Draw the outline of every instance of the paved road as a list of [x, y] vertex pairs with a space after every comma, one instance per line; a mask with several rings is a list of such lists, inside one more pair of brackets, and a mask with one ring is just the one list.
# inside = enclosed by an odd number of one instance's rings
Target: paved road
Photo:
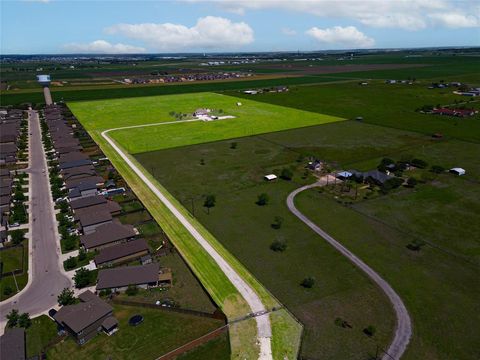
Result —
[[60, 251], [58, 239], [58, 233], [54, 219], [48, 177], [48, 171], [43, 172], [47, 167], [45, 154], [42, 146], [40, 125], [37, 113], [32, 110], [29, 114], [30, 138], [30, 165], [27, 171], [30, 175], [31, 193], [30, 206], [31, 210], [30, 223], [30, 252], [29, 281], [27, 285], [22, 291], [11, 298], [0, 303], [0, 335], [4, 331], [5, 317], [11, 309], [15, 308], [22, 312], [28, 312], [32, 317], [47, 311], [57, 303], [57, 296], [63, 288], [72, 286], [71, 281], [65, 274], [59, 260]]
[[[172, 213], [198, 242], [210, 255], [247, 302], [252, 312], [256, 312], [267, 311], [258, 295], [254, 291], [197, 230], [191, 223], [170, 201], [144, 174], [115, 143], [108, 135], [108, 132], [119, 129], [109, 129], [101, 133], [102, 136], [122, 158], [125, 162]], [[259, 359], [264, 360], [272, 360], [271, 339], [272, 334], [269, 313], [255, 318], [257, 325], [257, 338], [260, 349]]]
[[407, 347], [412, 334], [412, 329], [410, 317], [406, 308], [402, 300], [389, 284], [377, 273], [349, 250], [305, 216], [295, 207], [294, 202], [295, 196], [301, 192], [312, 188], [326, 185], [325, 179], [310, 185], [304, 186], [290, 193], [287, 199], [287, 205], [290, 211], [330, 244], [359, 268], [363, 271], [382, 289], [389, 299], [393, 306], [397, 317], [395, 336], [388, 349], [382, 360], [400, 359]]

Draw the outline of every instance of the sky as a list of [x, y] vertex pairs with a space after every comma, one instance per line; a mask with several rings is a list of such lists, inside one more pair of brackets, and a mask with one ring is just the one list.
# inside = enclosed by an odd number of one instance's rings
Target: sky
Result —
[[1, 54], [49, 54], [82, 53], [114, 54], [137, 53], [204, 52], [267, 51], [304, 51], [352, 49], [429, 47], [448, 46], [480, 46], [480, 0], [242, 0], [238, 1], [230, 0], [123, 1], [107, 0], [102, 1], [36, 0], [1, 0]]

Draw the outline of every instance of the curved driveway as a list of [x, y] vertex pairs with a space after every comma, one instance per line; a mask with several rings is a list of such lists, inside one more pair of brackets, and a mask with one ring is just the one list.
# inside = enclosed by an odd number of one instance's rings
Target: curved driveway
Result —
[[52, 201], [48, 176], [47, 165], [41, 138], [41, 132], [38, 114], [33, 111], [29, 111], [30, 144], [29, 153], [30, 165], [27, 171], [30, 175], [30, 208], [29, 230], [30, 234], [29, 249], [29, 279], [25, 288], [12, 297], [0, 303], [0, 334], [4, 333], [5, 317], [12, 309], [17, 309], [21, 312], [28, 312], [31, 317], [44, 313], [57, 304], [57, 297], [63, 288], [70, 287], [72, 283], [63, 270], [63, 266], [60, 261], [61, 250], [58, 239], [58, 231], [52, 206]]
[[411, 321], [407, 310], [401, 298], [383, 278], [371, 268], [339, 242], [332, 237], [300, 212], [295, 206], [294, 202], [295, 196], [301, 192], [312, 188], [326, 185], [326, 182], [321, 180], [319, 182], [299, 188], [290, 193], [287, 199], [287, 205], [290, 211], [343, 255], [369, 276], [386, 294], [393, 306], [396, 314], [397, 324], [394, 338], [382, 360], [400, 359], [406, 349], [412, 334], [412, 330]]
[[[155, 195], [173, 214], [212, 258], [246, 301], [251, 309], [252, 313], [263, 313], [267, 311], [259, 296], [255, 292], [212, 246], [198, 231], [191, 223], [171, 202], [143, 173], [108, 135], [108, 132], [121, 129], [140, 127], [143, 125], [115, 129], [111, 129], [101, 132], [102, 136], [122, 158], [125, 162], [148, 187]], [[257, 325], [257, 338], [260, 349], [259, 359], [264, 360], [272, 360], [271, 339], [272, 334], [269, 314], [266, 313], [255, 317]], [[155, 126], [163, 124], [150, 124], [146, 126]], [[180, 121], [174, 122], [179, 123]]]

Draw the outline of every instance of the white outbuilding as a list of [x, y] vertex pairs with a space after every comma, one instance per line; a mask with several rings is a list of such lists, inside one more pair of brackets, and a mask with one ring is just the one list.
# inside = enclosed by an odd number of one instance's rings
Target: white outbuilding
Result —
[[465, 169], [457, 167], [453, 168], [452, 167], [449, 171], [449, 172], [459, 176], [465, 175], [466, 173]]
[[272, 181], [278, 178], [277, 177], [275, 174], [269, 174], [267, 175], [266, 176], [265, 174], [264, 179], [268, 181]]

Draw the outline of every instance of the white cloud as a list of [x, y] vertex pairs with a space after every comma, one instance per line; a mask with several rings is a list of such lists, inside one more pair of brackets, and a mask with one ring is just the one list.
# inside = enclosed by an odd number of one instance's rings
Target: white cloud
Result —
[[247, 10], [278, 9], [289, 11], [301, 12], [327, 18], [331, 17], [352, 19], [368, 26], [382, 28], [399, 28], [412, 31], [422, 29], [434, 24], [451, 27], [452, 21], [442, 21], [438, 19], [437, 13], [450, 14], [467, 14], [473, 11], [476, 15], [465, 16], [466, 20], [460, 23], [475, 24], [475, 18], [478, 23], [478, 8], [475, 13], [475, 0], [340, 0], [262, 0], [178, 0], [189, 2], [209, 2], [217, 3], [222, 9], [242, 15]]
[[294, 30], [290, 28], [286, 27], [282, 28], [281, 30], [283, 34], [289, 36], [293, 36], [297, 34], [298, 33]]
[[92, 42], [84, 44], [76, 43], [72, 43], [64, 45], [64, 48], [68, 51], [74, 53], [89, 53], [112, 54], [123, 54], [142, 53], [147, 50], [144, 48], [120, 43], [112, 44], [104, 40], [97, 40]]
[[330, 28], [322, 29], [314, 27], [306, 31], [306, 34], [312, 36], [316, 40], [321, 43], [332, 45], [342, 48], [369, 48], [373, 47], [375, 43], [374, 39], [367, 36], [361, 32], [354, 26], [340, 27], [342, 26], [335, 26]]
[[462, 13], [456, 12], [451, 13], [435, 13], [428, 16], [438, 25], [447, 27], [452, 28], [459, 28], [480, 27], [480, 16], [467, 15]]
[[132, 39], [141, 40], [156, 49], [161, 51], [200, 49], [234, 49], [253, 42], [254, 40], [254, 33], [251, 27], [245, 22], [239, 22], [235, 23], [228, 19], [220, 17], [207, 16], [198, 19], [196, 24], [191, 27], [179, 24], [165, 23], [118, 24], [106, 29], [106, 32], [110, 34], [120, 34]]

